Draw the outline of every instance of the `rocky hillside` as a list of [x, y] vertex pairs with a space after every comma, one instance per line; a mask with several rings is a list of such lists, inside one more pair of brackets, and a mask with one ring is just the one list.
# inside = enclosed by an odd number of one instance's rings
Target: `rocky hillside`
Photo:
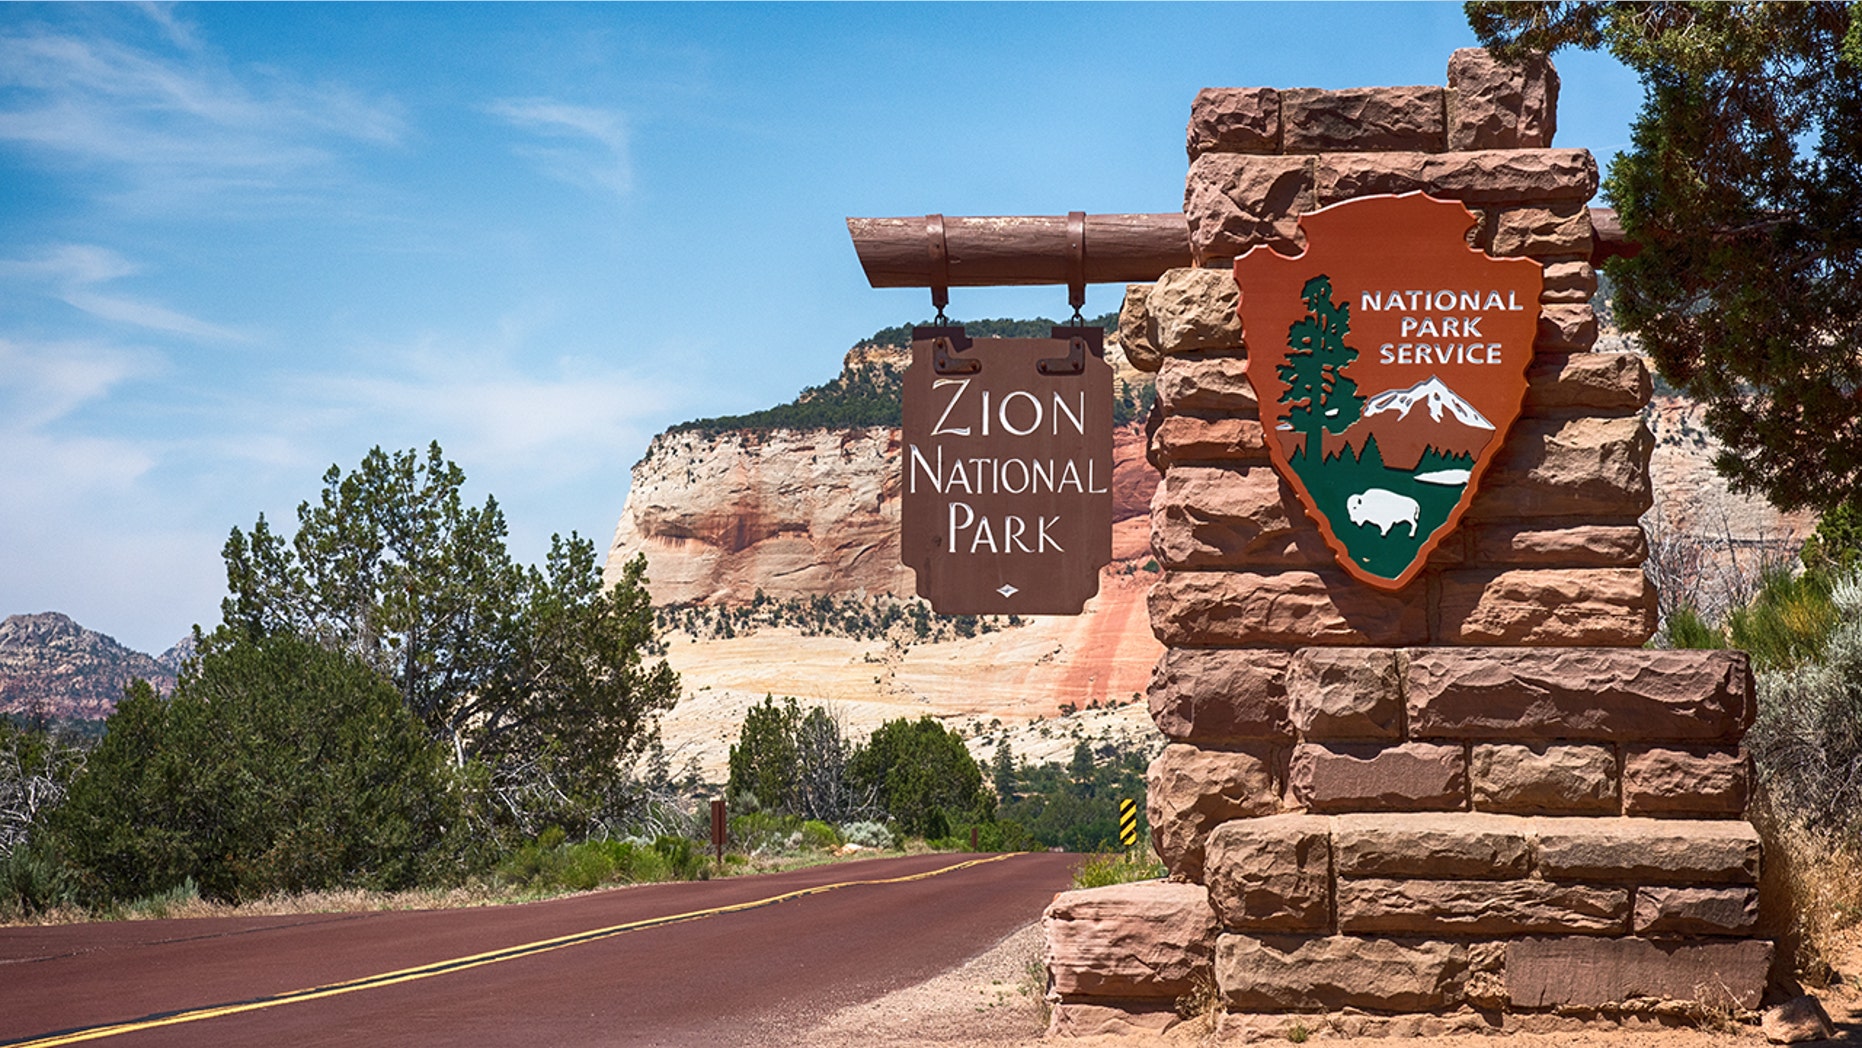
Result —
[[52, 612], [8, 616], [0, 626], [0, 713], [31, 714], [70, 719], [95, 719], [107, 716], [132, 680], [147, 679], [163, 693], [173, 688], [175, 671], [155, 658], [126, 648], [110, 637], [84, 628], [64, 614]]

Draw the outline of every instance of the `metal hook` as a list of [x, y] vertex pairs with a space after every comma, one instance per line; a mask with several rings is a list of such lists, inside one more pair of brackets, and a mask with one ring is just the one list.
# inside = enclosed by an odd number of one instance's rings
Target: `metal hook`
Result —
[[939, 213], [926, 215], [926, 232], [928, 249], [930, 257], [931, 293], [936, 313], [935, 324], [939, 326], [949, 325], [944, 311], [949, 302], [949, 262], [943, 215]]
[[1067, 217], [1069, 302], [1073, 309], [1071, 324], [1075, 326], [1084, 325], [1081, 309], [1085, 302], [1086, 271], [1085, 258], [1085, 213], [1081, 211], [1070, 211]]

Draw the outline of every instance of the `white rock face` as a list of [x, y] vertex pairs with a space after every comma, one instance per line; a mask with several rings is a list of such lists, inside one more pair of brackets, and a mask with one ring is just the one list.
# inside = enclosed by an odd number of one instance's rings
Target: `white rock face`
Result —
[[768, 596], [785, 598], [830, 594], [912, 594], [912, 572], [899, 563], [898, 431], [875, 429], [749, 432], [736, 431], [710, 436], [694, 431], [660, 434], [633, 470], [632, 486], [610, 550], [606, 575], [611, 583], [636, 552], [647, 556], [649, 590], [655, 604], [746, 600], [760, 587]]

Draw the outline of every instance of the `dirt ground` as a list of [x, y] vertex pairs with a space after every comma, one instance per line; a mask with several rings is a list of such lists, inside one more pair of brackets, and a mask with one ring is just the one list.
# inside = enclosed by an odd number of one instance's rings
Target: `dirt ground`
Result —
[[[1037, 922], [1020, 930], [986, 954], [941, 977], [865, 1004], [836, 1012], [789, 1043], [827, 1048], [929, 1048], [959, 1044], [1027, 1048], [1204, 1048], [1240, 1041], [1213, 1039], [1204, 1025], [1189, 1022], [1163, 1034], [1139, 1034], [1046, 1041], [1039, 985], [1040, 928]], [[1767, 1044], [1755, 1015], [1740, 1020], [1708, 1022], [1701, 1027], [1642, 1030], [1596, 1029], [1554, 1033], [1522, 1033], [1405, 1038], [1401, 1043], [1426, 1048], [1755, 1048]], [[1862, 1045], [1862, 944], [1857, 944], [1837, 967], [1842, 976], [1834, 987], [1815, 991], [1836, 1025], [1837, 1038], [1809, 1045]], [[1288, 1020], [1289, 1034], [1297, 1022], [1309, 1031], [1307, 1044], [1350, 1040], [1327, 1028], [1321, 1017]], [[1282, 1033], [1253, 1043], [1287, 1043], [1294, 1039]]]

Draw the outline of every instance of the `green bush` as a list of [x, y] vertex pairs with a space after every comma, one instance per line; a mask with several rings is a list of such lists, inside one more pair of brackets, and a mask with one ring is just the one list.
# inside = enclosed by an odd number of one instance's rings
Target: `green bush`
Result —
[[1719, 649], [1726, 647], [1726, 640], [1721, 631], [1708, 624], [1698, 611], [1691, 606], [1683, 605], [1671, 613], [1664, 625], [1668, 646], [1675, 649]]
[[704, 855], [688, 837], [662, 836], [650, 843], [637, 839], [613, 839], [567, 843], [561, 830], [553, 827], [508, 855], [494, 871], [499, 882], [543, 894], [567, 891], [587, 891], [606, 884], [649, 883], [694, 879], [704, 874]]
[[1165, 875], [1164, 866], [1148, 845], [1141, 845], [1123, 852], [1094, 854], [1075, 869], [1074, 882], [1076, 888], [1092, 888], [1159, 878]]
[[1831, 632], [1839, 622], [1840, 614], [1832, 600], [1829, 577], [1820, 572], [1791, 573], [1787, 568], [1766, 571], [1754, 601], [1727, 614], [1727, 627], [1733, 647], [1749, 652], [1756, 667], [1794, 667], [1817, 658], [1823, 651]]
[[960, 738], [927, 714], [915, 722], [903, 718], [887, 722], [874, 731], [868, 744], [855, 753], [849, 765], [850, 778], [858, 789], [870, 792], [904, 835], [933, 839], [949, 836], [953, 813], [961, 820], [987, 822], [995, 817], [995, 796], [984, 788], [982, 772]]
[[846, 842], [863, 848], [888, 849], [896, 847], [898, 843], [894, 835], [883, 823], [870, 820], [864, 820], [845, 824], [840, 827], [840, 833]]
[[77, 902], [77, 893], [72, 870], [45, 846], [34, 841], [16, 847], [0, 858], [0, 921], [13, 921]]
[[808, 820], [803, 823], [799, 832], [802, 847], [812, 850], [824, 851], [836, 849], [842, 842], [839, 834], [831, 824], [818, 820]]
[[46, 828], [50, 845], [75, 868], [80, 894], [93, 905], [155, 896], [191, 879], [203, 897], [231, 901], [344, 886], [392, 890], [457, 879], [463, 867], [461, 807], [444, 752], [429, 740], [392, 686], [360, 661], [289, 636], [209, 644], [167, 701], [139, 681], [109, 719], [107, 731]]
[[1827, 596], [1833, 619], [1819, 651], [1792, 664], [1775, 666], [1758, 674], [1758, 715], [1746, 739], [1767, 797], [1792, 821], [1862, 849], [1862, 737], [1862, 574], [1850, 573], [1828, 587]]

